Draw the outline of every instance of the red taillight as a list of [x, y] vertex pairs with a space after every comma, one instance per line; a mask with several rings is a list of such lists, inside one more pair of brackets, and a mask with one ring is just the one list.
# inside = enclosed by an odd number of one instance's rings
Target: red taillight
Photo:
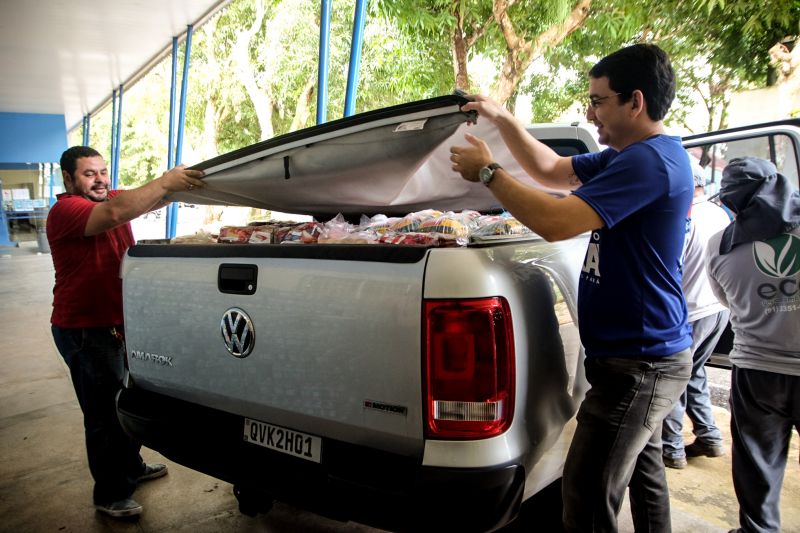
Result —
[[427, 438], [451, 439], [486, 438], [500, 434], [508, 428], [513, 417], [514, 403], [514, 351], [512, 322], [509, 308], [505, 298], [496, 297], [470, 300], [434, 300], [424, 302], [423, 316], [425, 369]]

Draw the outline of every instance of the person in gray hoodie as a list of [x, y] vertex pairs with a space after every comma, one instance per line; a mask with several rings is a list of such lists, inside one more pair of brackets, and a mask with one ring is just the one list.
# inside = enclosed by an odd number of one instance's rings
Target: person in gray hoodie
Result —
[[747, 157], [732, 160], [722, 173], [720, 201], [734, 213], [735, 219], [726, 229], [711, 238], [706, 256], [709, 279], [720, 302], [729, 307], [735, 339], [730, 359], [733, 366], [730, 392], [733, 482], [739, 505], [739, 527], [731, 532], [759, 533], [780, 532], [779, 501], [793, 425], [800, 432], [800, 192], [770, 161]]

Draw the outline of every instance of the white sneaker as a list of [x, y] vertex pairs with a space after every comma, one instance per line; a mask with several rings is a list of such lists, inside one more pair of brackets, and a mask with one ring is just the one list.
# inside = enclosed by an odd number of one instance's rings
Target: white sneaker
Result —
[[158, 478], [163, 476], [168, 473], [168, 469], [167, 465], [158, 463], [151, 464], [146, 464], [144, 472], [138, 477], [137, 482], [141, 482]]
[[95, 504], [96, 510], [115, 518], [126, 517], [140, 515], [143, 510], [142, 506], [134, 500], [130, 498], [126, 498], [106, 505]]

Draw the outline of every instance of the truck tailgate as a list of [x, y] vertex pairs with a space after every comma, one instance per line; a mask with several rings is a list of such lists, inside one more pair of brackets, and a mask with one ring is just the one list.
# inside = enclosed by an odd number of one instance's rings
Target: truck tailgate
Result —
[[[137, 386], [188, 401], [322, 437], [362, 444], [406, 455], [421, 455], [423, 447], [421, 401], [420, 313], [426, 254], [424, 249], [398, 260], [389, 255], [364, 261], [337, 247], [295, 246], [272, 246], [258, 247], [245, 245], [247, 258], [234, 255], [237, 246], [150, 246], [134, 246], [126, 257], [122, 269], [128, 358], [131, 375]], [[236, 358], [226, 347], [223, 331], [223, 317], [232, 307], [245, 312], [252, 321], [254, 340], [251, 354]], [[227, 294], [219, 276], [223, 264], [233, 271], [255, 272], [252, 294]], [[169, 255], [160, 257], [151, 250], [161, 248]]]

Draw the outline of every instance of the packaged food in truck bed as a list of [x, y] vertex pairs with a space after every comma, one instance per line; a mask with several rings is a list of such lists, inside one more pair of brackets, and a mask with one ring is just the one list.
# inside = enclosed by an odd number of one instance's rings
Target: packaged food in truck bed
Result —
[[499, 215], [482, 215], [476, 211], [466, 210], [459, 212], [440, 212], [433, 209], [410, 213], [402, 218], [390, 218], [380, 215], [370, 218], [364, 216], [358, 225], [350, 224], [340, 215], [324, 223], [314, 221], [302, 223], [264, 223], [245, 226], [225, 226], [220, 229], [218, 243], [255, 243], [274, 244], [289, 243], [312, 244], [375, 244], [382, 243], [433, 246], [467, 245], [473, 237], [500, 236], [518, 236], [531, 233], [529, 229], [506, 213]]

